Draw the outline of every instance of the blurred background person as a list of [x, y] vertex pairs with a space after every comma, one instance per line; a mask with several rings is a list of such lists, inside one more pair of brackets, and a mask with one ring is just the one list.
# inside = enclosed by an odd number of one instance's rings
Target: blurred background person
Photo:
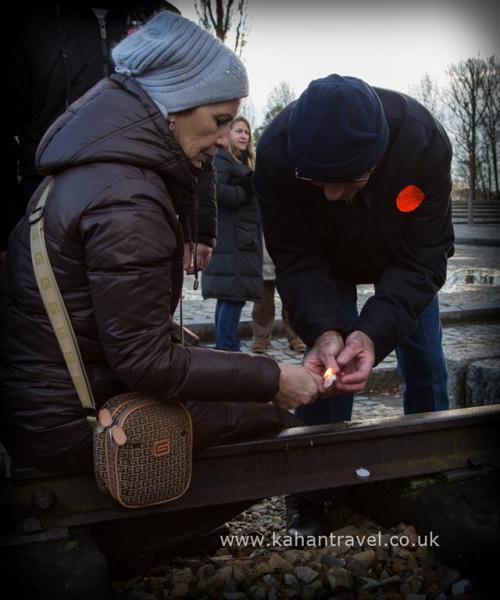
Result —
[[[8, 236], [25, 212], [28, 201], [42, 179], [35, 166], [35, 151], [45, 131], [70, 105], [101, 79], [113, 73], [111, 50], [121, 40], [135, 31], [157, 12], [165, 9], [180, 15], [176, 6], [163, 0], [82, 0], [78, 2], [42, 2], [28, 6], [11, 7], [9, 14], [9, 24], [4, 33], [6, 56], [4, 73], [0, 83], [0, 96], [2, 104], [0, 116], [0, 182], [2, 189], [2, 201], [0, 205], [0, 275], [5, 267]], [[194, 272], [194, 234], [197, 234], [197, 265], [202, 268], [209, 258], [216, 231], [215, 199], [210, 189], [210, 176], [204, 176], [196, 220], [194, 225], [195, 199], [178, 207], [186, 243], [184, 263], [189, 272]], [[210, 164], [205, 169], [210, 172]]]
[[[263, 260], [264, 300], [260, 303], [254, 303], [252, 313], [252, 324], [253, 338], [251, 351], [258, 354], [266, 352], [271, 346], [271, 342], [275, 319], [275, 293], [276, 289], [275, 284], [276, 274], [274, 264], [268, 252], [263, 239]], [[304, 352], [306, 346], [290, 325], [288, 313], [282, 304], [282, 310], [281, 310], [284, 333], [288, 341], [290, 349], [297, 352]]]
[[215, 315], [215, 343], [217, 349], [236, 351], [240, 351], [239, 324], [242, 310], [246, 301], [262, 302], [263, 298], [262, 255], [262, 236], [260, 212], [251, 181], [254, 164], [254, 151], [252, 131], [247, 119], [239, 114], [231, 123], [228, 140], [218, 139], [219, 147], [216, 153], [214, 163], [217, 175], [217, 193], [218, 223], [217, 240], [210, 263], [203, 273], [202, 280], [202, 292], [204, 299], [211, 298], [217, 299]]

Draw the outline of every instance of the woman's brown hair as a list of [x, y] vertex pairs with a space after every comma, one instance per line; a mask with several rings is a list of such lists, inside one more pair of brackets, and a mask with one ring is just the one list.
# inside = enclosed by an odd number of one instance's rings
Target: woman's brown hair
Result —
[[[253, 170], [255, 165], [255, 152], [254, 147], [253, 134], [251, 126], [247, 118], [242, 115], [238, 115], [230, 122], [230, 129], [232, 129], [237, 122], [243, 122], [247, 126], [249, 133], [249, 139], [246, 152], [247, 152], [247, 158], [246, 165]], [[230, 153], [237, 159], [240, 160], [238, 153], [240, 152], [233, 144], [230, 139], [229, 148]]]

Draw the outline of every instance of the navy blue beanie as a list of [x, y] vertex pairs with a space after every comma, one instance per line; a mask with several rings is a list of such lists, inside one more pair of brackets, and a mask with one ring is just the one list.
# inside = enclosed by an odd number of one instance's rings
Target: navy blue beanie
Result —
[[289, 156], [299, 175], [320, 182], [349, 181], [361, 176], [375, 166], [385, 152], [389, 138], [389, 129], [380, 99], [372, 88], [360, 79], [333, 74], [324, 78], [312, 81], [300, 97], [291, 111], [289, 122]]

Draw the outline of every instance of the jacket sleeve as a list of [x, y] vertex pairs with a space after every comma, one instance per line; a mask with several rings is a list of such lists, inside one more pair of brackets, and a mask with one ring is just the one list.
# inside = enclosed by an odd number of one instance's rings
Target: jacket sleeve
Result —
[[[22, 51], [19, 45], [22, 39], [17, 28], [13, 31], [7, 28], [7, 43], [6, 47], [7, 53], [4, 72], [0, 82], [0, 97], [1, 101], [0, 122], [0, 181], [2, 193], [0, 204], [0, 251], [6, 250], [8, 237], [11, 231], [22, 216], [20, 193], [17, 175], [17, 167], [19, 151], [19, 144], [17, 140], [20, 130], [20, 123], [26, 113], [26, 99], [30, 97], [27, 76], [29, 71], [24, 63]], [[18, 24], [16, 20], [14, 27]]]
[[172, 283], [174, 275], [182, 268], [182, 248], [179, 254], [179, 237], [176, 233], [177, 224], [175, 214], [165, 209], [143, 181], [136, 183], [128, 180], [120, 189], [107, 190], [108, 206], [105, 211], [99, 206], [89, 209], [82, 215], [79, 226], [85, 249], [86, 268], [96, 325], [107, 362], [119, 378], [130, 390], [155, 395], [166, 399], [212, 401], [249, 401], [266, 402], [272, 399], [278, 391], [279, 367], [273, 360], [263, 357], [253, 357], [238, 353], [228, 353], [199, 348], [185, 348], [171, 341], [172, 319]]
[[233, 174], [230, 162], [226, 157], [216, 155], [215, 160], [215, 166], [217, 174], [217, 183], [216, 187], [217, 201], [220, 205], [230, 209], [235, 209], [247, 201], [247, 193], [244, 187], [231, 181]]
[[367, 301], [354, 328], [365, 332], [374, 341], [377, 363], [385, 357], [417, 327], [419, 316], [430, 303], [446, 280], [447, 260], [452, 253], [454, 238], [451, 214], [451, 177], [450, 173], [451, 157], [451, 148], [445, 137], [435, 132], [434, 147], [427, 151], [428, 158], [423, 169], [423, 180], [428, 183], [422, 186], [425, 196], [421, 205], [408, 215], [408, 220], [402, 235], [395, 243], [392, 249], [391, 258], [375, 288], [375, 295]]
[[266, 245], [276, 266], [276, 285], [283, 302], [290, 316], [292, 326], [308, 346], [313, 346], [316, 339], [325, 331], [335, 330], [344, 335], [345, 331], [344, 317], [337, 301], [337, 291], [334, 283], [329, 275], [329, 266], [311, 225], [301, 205], [308, 199], [299, 197], [294, 187], [296, 182], [291, 182], [287, 176], [280, 176], [274, 164], [268, 148], [258, 148], [254, 183], [260, 204]]

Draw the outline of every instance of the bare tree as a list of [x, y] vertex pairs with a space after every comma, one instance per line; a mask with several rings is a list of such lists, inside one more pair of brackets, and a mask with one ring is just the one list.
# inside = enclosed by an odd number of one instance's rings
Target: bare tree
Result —
[[266, 105], [263, 122], [259, 128], [255, 132], [255, 137], [257, 142], [265, 128], [286, 106], [295, 99], [295, 93], [291, 87], [286, 81], [281, 81], [270, 93]]
[[478, 147], [480, 136], [479, 131], [485, 109], [484, 101], [482, 90], [486, 69], [486, 62], [478, 57], [468, 59], [452, 65], [448, 68], [447, 73], [450, 81], [448, 91], [448, 106], [453, 116], [453, 125], [455, 145], [459, 161], [466, 161], [468, 172], [469, 195], [468, 202], [468, 223], [473, 224], [473, 213], [476, 200], [478, 173]]
[[255, 115], [255, 106], [252, 98], [249, 96], [243, 99], [242, 99], [239, 111], [239, 114], [241, 114], [247, 118], [249, 122], [252, 129], [255, 129], [256, 116]]
[[202, 26], [209, 31], [213, 32], [223, 43], [227, 43], [230, 34], [235, 24], [234, 33], [234, 41], [233, 48], [240, 57], [247, 42], [248, 30], [248, 0], [195, 0], [195, 8]]
[[491, 56], [487, 59], [485, 74], [482, 83], [482, 92], [484, 104], [484, 111], [482, 115], [481, 126], [481, 132], [484, 142], [483, 152], [485, 159], [484, 163], [486, 172], [485, 174], [488, 184], [487, 194], [490, 195], [493, 190], [495, 199], [500, 201], [499, 178], [499, 156], [498, 147], [500, 140], [500, 65], [495, 62], [495, 57]]
[[441, 98], [441, 92], [436, 81], [430, 77], [430, 75], [426, 72], [418, 84], [409, 87], [409, 93], [422, 104], [435, 116], [441, 120], [443, 110]]

